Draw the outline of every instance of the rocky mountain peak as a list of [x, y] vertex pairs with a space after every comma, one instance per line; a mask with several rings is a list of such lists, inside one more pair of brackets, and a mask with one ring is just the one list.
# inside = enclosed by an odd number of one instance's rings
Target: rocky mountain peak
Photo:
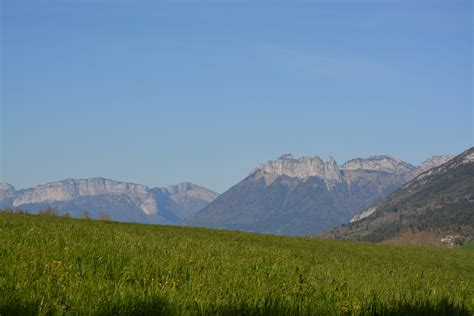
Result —
[[334, 158], [328, 157], [325, 163], [319, 156], [309, 157], [303, 157], [296, 159], [290, 154], [286, 154], [275, 160], [269, 161], [259, 166], [256, 170], [265, 173], [279, 175], [277, 176], [284, 175], [291, 177], [301, 178], [303, 179], [308, 177], [317, 176], [329, 180], [340, 180], [341, 174], [338, 166]]
[[474, 162], [474, 147], [471, 147], [471, 148], [465, 151], [462, 155], [465, 162]]
[[431, 156], [426, 159], [419, 167], [419, 173], [420, 173], [443, 164], [455, 157], [454, 155], [439, 155], [437, 156]]
[[39, 203], [54, 201], [67, 201], [75, 198], [89, 196], [97, 196], [105, 194], [125, 194], [134, 197], [141, 209], [147, 213], [152, 213], [156, 208], [155, 202], [150, 196], [148, 187], [143, 185], [121, 182], [103, 178], [91, 178], [87, 179], [68, 179], [61, 181], [48, 183], [43, 185], [39, 185], [31, 189], [25, 190], [19, 195], [15, 197], [13, 204], [14, 207], [24, 204]]
[[190, 191], [199, 186], [197, 186], [189, 182], [184, 182], [174, 185], [173, 185], [166, 187], [166, 189], [170, 194], [174, 194], [183, 193]]
[[293, 155], [291, 154], [284, 154], [282, 155], [277, 159], [282, 160], [291, 160], [295, 159]]
[[16, 192], [15, 188], [11, 185], [7, 183], [0, 183], [0, 200], [1, 200], [5, 198], [13, 196]]
[[332, 156], [328, 156], [327, 158], [326, 156], [325, 164], [326, 178], [333, 180], [339, 180], [341, 177], [341, 172], [339, 167], [337, 163], [333, 157]]
[[397, 158], [384, 155], [379, 156], [372, 156], [368, 158], [356, 158], [351, 160], [347, 162], [342, 165], [342, 169], [349, 170], [355, 170], [362, 169], [366, 170], [383, 171], [391, 173], [402, 174], [406, 174], [416, 169], [414, 166]]
[[15, 191], [15, 188], [11, 185], [7, 183], [3, 182], [1, 182], [0, 185], [0, 191]]
[[339, 167], [335, 159], [331, 156], [327, 156], [325, 160], [325, 164], [327, 169], [332, 169], [337, 168], [339, 171]]
[[[169, 186], [163, 189], [166, 192], [176, 201], [183, 201], [186, 199], [198, 199], [202, 201], [209, 203], [219, 196], [219, 194], [198, 185], [188, 182], [184, 182], [176, 185]], [[206, 203], [201, 203], [203, 208]]]

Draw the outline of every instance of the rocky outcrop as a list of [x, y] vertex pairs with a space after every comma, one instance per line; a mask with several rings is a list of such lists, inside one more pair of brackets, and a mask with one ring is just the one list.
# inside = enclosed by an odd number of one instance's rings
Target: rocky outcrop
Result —
[[15, 196], [16, 192], [15, 188], [11, 185], [7, 183], [0, 183], [0, 201], [6, 198], [12, 197]]
[[274, 174], [280, 176], [284, 175], [297, 178], [304, 179], [309, 177], [316, 176], [329, 180], [339, 180], [341, 177], [341, 173], [335, 160], [331, 156], [327, 157], [325, 162], [317, 156], [313, 157], [303, 157], [299, 159], [295, 159], [291, 154], [286, 154], [275, 160], [269, 161], [261, 165], [252, 172], [257, 172], [259, 171], [263, 173]]
[[92, 178], [88, 179], [69, 179], [62, 181], [40, 185], [34, 188], [25, 190], [18, 194], [13, 201], [13, 207], [20, 207], [21, 205], [28, 204], [42, 203], [56, 201], [68, 201], [79, 197], [94, 196], [98, 196], [106, 194], [125, 195], [129, 197], [137, 207], [147, 214], [156, 214], [157, 210], [156, 201], [146, 186], [142, 185], [116, 181], [102, 178]]
[[465, 163], [469, 163], [474, 162], [474, 150], [470, 149], [472, 150], [467, 151], [465, 155], [463, 157], [463, 162]]
[[390, 173], [403, 174], [407, 174], [411, 172], [416, 169], [416, 167], [408, 163], [396, 158], [388, 156], [372, 156], [368, 158], [356, 158], [351, 160], [347, 162], [342, 165], [342, 169], [347, 170], [361, 170], [384, 171]]
[[428, 158], [420, 165], [408, 175], [408, 180], [410, 180], [416, 177], [422, 173], [445, 163], [455, 157], [454, 155], [441, 155], [437, 156], [431, 156]]
[[33, 188], [17, 191], [9, 184], [0, 184], [0, 206], [4, 208], [9, 207], [35, 212], [50, 206], [54, 207], [60, 212], [70, 212], [74, 216], [80, 216], [85, 209], [93, 216], [98, 216], [102, 213], [106, 213], [111, 219], [130, 221], [175, 224], [194, 213], [218, 197], [216, 193], [191, 183], [184, 183], [166, 188], [149, 188], [143, 185], [117, 181], [101, 178], [91, 178], [87, 179], [69, 179], [37, 186]]
[[438, 166], [447, 162], [456, 156], [454, 155], [441, 155], [437, 156], [431, 156], [426, 159], [418, 168], [420, 170], [419, 174], [420, 173]]
[[355, 215], [350, 221], [350, 223], [352, 223], [363, 219], [369, 216], [375, 212], [376, 211], [376, 207], [371, 207], [367, 209], [358, 214]]

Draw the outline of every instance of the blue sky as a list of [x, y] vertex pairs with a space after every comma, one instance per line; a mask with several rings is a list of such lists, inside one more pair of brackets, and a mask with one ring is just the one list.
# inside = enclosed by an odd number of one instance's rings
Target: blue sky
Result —
[[0, 179], [21, 188], [70, 177], [79, 178], [98, 176], [158, 186], [190, 181], [222, 192], [243, 178], [258, 164], [283, 154], [333, 156], [340, 164], [349, 159], [377, 154], [388, 154], [416, 164], [433, 154], [458, 153], [473, 145], [473, 10], [471, 1], [102, 1], [82, 0], [46, 1], [2, 0], [1, 35], [1, 158]]

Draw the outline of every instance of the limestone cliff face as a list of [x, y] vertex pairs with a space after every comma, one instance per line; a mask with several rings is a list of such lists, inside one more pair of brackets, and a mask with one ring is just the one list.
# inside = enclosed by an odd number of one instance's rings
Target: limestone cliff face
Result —
[[315, 176], [323, 178], [327, 180], [341, 180], [341, 173], [335, 160], [331, 156], [327, 157], [325, 162], [317, 156], [311, 157], [303, 157], [299, 159], [295, 159], [291, 154], [281, 155], [279, 159], [266, 162], [258, 167], [255, 171], [259, 171], [263, 173], [274, 174], [279, 176], [284, 175], [291, 177], [294, 177], [302, 179]]
[[388, 156], [372, 156], [368, 158], [356, 158], [344, 163], [340, 168], [332, 156], [328, 156], [324, 162], [319, 156], [309, 157], [302, 157], [298, 159], [294, 158], [292, 154], [285, 154], [275, 160], [269, 161], [261, 165], [252, 171], [279, 176], [285, 175], [291, 177], [303, 179], [316, 176], [328, 181], [344, 181], [344, 172], [347, 171], [359, 170], [378, 171], [401, 175], [417, 174], [446, 162], [451, 156], [433, 156], [428, 159], [420, 166], [416, 167], [408, 163], [396, 158]]
[[351, 160], [347, 162], [342, 165], [342, 169], [349, 170], [358, 170], [362, 169], [364, 170], [383, 171], [391, 173], [402, 174], [406, 174], [416, 169], [416, 167], [408, 163], [396, 158], [388, 156], [372, 156], [368, 158], [356, 158]]
[[105, 194], [121, 194], [126, 195], [142, 210], [148, 214], [155, 214], [157, 210], [156, 202], [146, 186], [142, 185], [115, 181], [102, 178], [93, 178], [89, 179], [69, 179], [62, 181], [40, 185], [34, 188], [26, 190], [17, 195], [13, 202], [13, 206], [17, 207], [23, 204], [41, 203], [55, 201], [66, 201], [85, 196], [97, 196]]
[[2, 200], [9, 197], [13, 197], [16, 193], [16, 192], [15, 188], [11, 185], [7, 183], [0, 183], [0, 200]]
[[406, 181], [410, 180], [422, 173], [433, 168], [443, 164], [456, 156], [453, 155], [441, 155], [437, 156], [429, 156], [424, 162], [418, 166], [414, 166], [399, 159], [388, 156], [374, 156], [367, 158], [355, 158], [343, 164], [341, 169], [348, 170], [366, 170], [383, 171], [400, 175], [404, 175]]
[[0, 206], [18, 208], [34, 212], [51, 205], [60, 212], [67, 211], [79, 216], [85, 210], [98, 216], [102, 212], [107, 214], [113, 219], [131, 221], [161, 223], [177, 223], [185, 217], [191, 215], [209, 203], [217, 197], [217, 193], [191, 183], [185, 183], [165, 188], [149, 188], [145, 185], [122, 182], [101, 178], [92, 178], [88, 179], [69, 179], [37, 186], [33, 188], [17, 191], [9, 184], [0, 184]]

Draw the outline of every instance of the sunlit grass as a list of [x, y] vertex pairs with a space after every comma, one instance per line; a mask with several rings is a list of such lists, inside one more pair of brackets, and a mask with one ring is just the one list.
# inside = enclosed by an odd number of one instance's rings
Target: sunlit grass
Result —
[[52, 312], [78, 314], [244, 314], [322, 314], [459, 314], [472, 315], [474, 311], [474, 252], [464, 250], [320, 240], [190, 228], [143, 225], [42, 216], [0, 213], [0, 314], [47, 314]]

